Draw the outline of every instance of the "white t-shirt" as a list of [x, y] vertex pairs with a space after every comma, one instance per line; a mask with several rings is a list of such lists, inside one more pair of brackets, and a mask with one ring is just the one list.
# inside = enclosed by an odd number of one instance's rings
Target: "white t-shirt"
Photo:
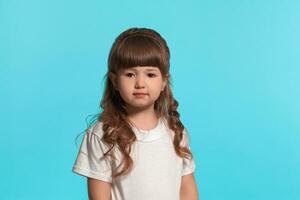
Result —
[[[112, 200], [179, 200], [180, 196], [181, 177], [194, 172], [195, 168], [194, 160], [179, 157], [175, 152], [172, 141], [175, 132], [168, 128], [166, 119], [161, 118], [155, 128], [148, 131], [140, 130], [135, 127], [131, 127], [137, 138], [137, 141], [133, 143], [130, 155], [133, 160], [133, 170], [128, 174], [114, 179], [111, 177], [112, 171], [120, 164], [121, 154], [118, 150], [115, 155], [119, 161], [111, 161], [114, 159], [103, 159], [102, 156], [109, 148], [101, 139], [103, 134], [102, 127], [102, 122], [98, 122], [94, 125], [85, 133], [77, 158], [73, 167], [72, 171], [80, 175], [104, 181], [111, 183], [111, 190]], [[184, 129], [183, 139], [181, 144], [189, 147], [187, 130]]]

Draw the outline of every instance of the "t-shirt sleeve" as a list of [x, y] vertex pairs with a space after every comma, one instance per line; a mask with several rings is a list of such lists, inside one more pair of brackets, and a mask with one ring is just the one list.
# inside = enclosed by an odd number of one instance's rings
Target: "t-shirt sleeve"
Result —
[[73, 172], [78, 174], [84, 176], [112, 183], [112, 178], [111, 176], [112, 174], [110, 161], [102, 156], [106, 152], [107, 146], [105, 146], [99, 135], [96, 134], [88, 130], [85, 134], [80, 147], [75, 163], [72, 170]]
[[[196, 168], [195, 164], [194, 159], [189, 159], [184, 157], [183, 159], [183, 163], [181, 175], [183, 176], [194, 172], [195, 170], [195, 166]], [[189, 144], [189, 135], [186, 129], [184, 129], [183, 134], [183, 136], [182, 145], [187, 146], [190, 151], [192, 152], [192, 151]]]

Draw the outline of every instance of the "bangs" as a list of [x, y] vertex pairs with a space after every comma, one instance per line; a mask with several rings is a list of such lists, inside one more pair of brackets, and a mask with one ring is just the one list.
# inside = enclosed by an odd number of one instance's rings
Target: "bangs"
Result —
[[146, 37], [142, 35], [135, 35], [137, 36], [132, 36], [125, 39], [116, 51], [113, 59], [115, 62], [112, 68], [118, 69], [134, 67], [139, 66], [154, 66], [160, 68], [160, 69], [168, 65], [167, 62], [168, 59], [159, 44], [156, 40], [149, 37]]

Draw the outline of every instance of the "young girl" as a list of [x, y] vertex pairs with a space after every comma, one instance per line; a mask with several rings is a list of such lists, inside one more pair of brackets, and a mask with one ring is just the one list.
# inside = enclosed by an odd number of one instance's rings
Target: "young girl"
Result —
[[77, 158], [73, 167], [73, 172], [87, 177], [89, 198], [94, 200], [198, 200], [198, 192], [194, 177], [195, 165], [189, 144], [187, 131], [180, 120], [177, 109], [178, 103], [173, 96], [170, 85], [169, 62], [170, 56], [169, 49], [166, 42], [159, 33], [151, 29], [141, 28], [132, 28], [123, 32], [116, 38], [109, 55], [105, 89], [101, 104], [102, 111], [94, 124], [87, 128]]

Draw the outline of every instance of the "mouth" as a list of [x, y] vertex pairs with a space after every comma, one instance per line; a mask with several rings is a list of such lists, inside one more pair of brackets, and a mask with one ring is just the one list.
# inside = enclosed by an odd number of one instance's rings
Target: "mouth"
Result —
[[143, 97], [149, 94], [145, 93], [134, 93], [132, 94], [136, 97]]

